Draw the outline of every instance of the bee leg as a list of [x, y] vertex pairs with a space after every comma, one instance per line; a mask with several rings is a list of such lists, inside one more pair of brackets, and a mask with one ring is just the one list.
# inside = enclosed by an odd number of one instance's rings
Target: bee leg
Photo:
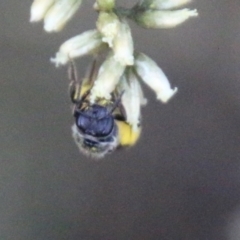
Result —
[[114, 96], [114, 103], [111, 110], [110, 111], [111, 114], [116, 108], [120, 106], [122, 96], [124, 93], [124, 92], [123, 90], [117, 98]]
[[91, 86], [93, 83], [96, 77], [97, 72], [96, 69], [96, 59], [94, 59], [83, 81], [80, 81], [78, 77], [77, 72], [76, 66], [73, 60], [69, 59], [68, 73], [68, 77], [70, 81], [69, 88], [69, 92], [72, 103], [74, 103], [73, 110], [73, 115], [78, 111], [81, 106], [83, 102], [88, 96], [90, 92]]
[[113, 94], [114, 104], [111, 109], [110, 112], [110, 113], [114, 112], [114, 111], [117, 107], [119, 111], [119, 114], [117, 114], [117, 119], [122, 121], [126, 121], [126, 112], [123, 105], [122, 106], [121, 100], [122, 96], [124, 93], [124, 91], [123, 91], [119, 94], [121, 95], [116, 96], [116, 93]]
[[79, 104], [85, 100], [90, 93], [90, 91], [95, 80], [97, 75], [97, 62], [95, 57], [94, 59], [88, 68], [84, 78], [80, 81], [77, 76], [77, 73], [75, 65], [73, 61], [70, 61], [69, 70], [69, 79], [71, 80], [70, 85], [70, 95], [73, 103], [79, 103]]
[[68, 77], [70, 81], [69, 88], [69, 92], [71, 100], [74, 104], [79, 104], [80, 100], [80, 90], [81, 88], [77, 73], [77, 70], [74, 62], [71, 58], [69, 61], [68, 72]]
[[85, 79], [88, 79], [88, 84], [93, 85], [94, 82], [96, 78], [97, 74], [97, 62], [96, 58], [94, 58], [86, 74]]
[[124, 107], [120, 102], [119, 106], [119, 110], [121, 115], [123, 119], [123, 121], [126, 121], [127, 119], [126, 112]]

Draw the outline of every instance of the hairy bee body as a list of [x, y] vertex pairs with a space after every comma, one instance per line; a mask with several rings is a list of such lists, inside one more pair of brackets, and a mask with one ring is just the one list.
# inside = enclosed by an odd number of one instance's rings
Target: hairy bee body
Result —
[[95, 64], [94, 63], [88, 77], [84, 78], [81, 84], [77, 82], [77, 76], [75, 66], [71, 62], [69, 74], [71, 80], [70, 89], [70, 93], [71, 99], [74, 105], [73, 108], [73, 115], [75, 119], [75, 122], [72, 127], [72, 133], [75, 141], [81, 152], [88, 156], [95, 158], [101, 158], [118, 148], [121, 147], [131, 146], [135, 144], [139, 138], [141, 129], [133, 130], [131, 125], [126, 122], [126, 117], [121, 102], [121, 97], [122, 93], [115, 92], [111, 94], [111, 100], [102, 99], [98, 99], [92, 104], [90, 100], [91, 89], [93, 84], [93, 80]]

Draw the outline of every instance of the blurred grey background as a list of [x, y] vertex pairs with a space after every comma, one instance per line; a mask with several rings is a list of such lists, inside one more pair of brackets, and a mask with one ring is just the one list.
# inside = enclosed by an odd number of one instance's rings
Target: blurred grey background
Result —
[[[143, 110], [143, 131], [141, 139], [134, 148], [119, 151], [98, 162], [90, 160], [81, 155], [72, 139], [70, 130], [73, 120], [71, 115], [66, 68], [56, 69], [49, 61], [63, 41], [88, 29], [94, 28], [97, 15], [92, 9], [93, 1], [85, 1], [81, 9], [62, 32], [55, 34], [48, 34], [43, 31], [42, 24], [29, 24], [29, 10], [32, 0], [20, 1], [2, 1], [0, 7], [0, 133], [0, 240], [7, 240], [85, 240], [89, 239], [118, 240], [124, 239], [141, 240], [240, 240], [240, 155], [239, 151], [240, 115], [240, 0], [195, 0], [189, 7], [198, 9], [199, 17], [188, 21], [177, 28], [166, 30], [148, 30], [142, 29], [131, 23], [136, 49], [145, 53], [157, 61], [171, 81], [172, 85], [179, 87], [179, 92], [168, 104], [164, 105], [157, 101], [152, 91], [143, 87], [149, 102]], [[90, 58], [84, 58], [77, 61], [79, 75], [82, 76]]]

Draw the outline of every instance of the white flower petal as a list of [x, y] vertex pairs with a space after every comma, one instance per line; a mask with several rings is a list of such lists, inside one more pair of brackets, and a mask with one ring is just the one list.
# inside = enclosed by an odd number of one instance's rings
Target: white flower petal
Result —
[[97, 52], [103, 47], [104, 43], [102, 43], [101, 38], [101, 34], [96, 30], [89, 30], [68, 40], [61, 45], [58, 52], [57, 51], [56, 56], [55, 58], [51, 58], [51, 62], [55, 63], [58, 68], [59, 65], [63, 65], [66, 64], [69, 60], [69, 58], [74, 58], [81, 57], [85, 55], [95, 53]]
[[111, 97], [111, 93], [113, 92], [117, 85], [122, 74], [123, 74], [125, 67], [115, 60], [112, 54], [103, 62], [103, 63], [100, 68], [98, 74], [97, 78], [94, 83], [93, 87], [91, 90], [90, 101], [95, 103], [95, 99], [99, 98], [110, 99]]
[[151, 89], [155, 91], [158, 99], [165, 103], [177, 92], [177, 88], [172, 89], [168, 80], [165, 74], [164, 73], [153, 60], [142, 53], [140, 53], [136, 56], [135, 61], [135, 68], [139, 76]]
[[189, 19], [189, 18], [198, 16], [198, 13], [196, 9], [192, 10], [185, 8], [185, 9], [169, 11], [153, 10], [149, 10], [142, 12], [144, 13], [137, 14], [136, 19], [137, 23], [142, 26], [148, 28], [170, 28], [175, 27]]
[[119, 19], [115, 13], [111, 12], [100, 12], [99, 15], [98, 19], [96, 24], [97, 28], [102, 35], [102, 41], [108, 43], [109, 47], [112, 47], [113, 45], [113, 40], [117, 34], [119, 30], [120, 23]]
[[57, 0], [59, 1], [55, 1], [55, 3], [50, 9], [47, 13], [44, 19], [44, 27], [45, 31], [49, 32], [60, 31], [75, 13], [78, 9], [80, 6], [82, 2], [82, 0]]
[[30, 22], [34, 22], [41, 21], [44, 17], [47, 12], [52, 5], [54, 4], [55, 0], [34, 0], [34, 1], [31, 6], [30, 15]]
[[130, 28], [127, 22], [126, 21], [122, 21], [120, 24], [118, 33], [117, 34], [114, 38], [113, 42], [113, 46], [114, 56], [115, 60], [119, 61], [122, 65], [133, 65], [134, 61], [133, 52], [133, 41]]
[[121, 104], [123, 105], [126, 115], [126, 121], [132, 126], [134, 131], [138, 131], [141, 116], [141, 112], [142, 92], [140, 91], [141, 87], [135, 75], [129, 69], [128, 73], [123, 74], [117, 88], [120, 95], [123, 91], [123, 94], [121, 100]]

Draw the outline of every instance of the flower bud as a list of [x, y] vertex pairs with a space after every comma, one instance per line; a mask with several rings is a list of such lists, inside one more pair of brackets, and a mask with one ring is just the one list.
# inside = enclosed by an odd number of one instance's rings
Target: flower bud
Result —
[[62, 29], [65, 25], [72, 17], [78, 9], [80, 6], [82, 2], [82, 0], [57, 0], [59, 1], [55, 1], [55, 2], [49, 10], [44, 18], [44, 27], [45, 31], [50, 32], [56, 32], [62, 30]]
[[97, 77], [91, 90], [90, 102], [94, 103], [96, 98], [103, 98], [109, 100], [111, 97], [111, 93], [113, 92], [117, 85], [122, 74], [123, 74], [125, 67], [121, 65], [118, 61], [115, 60], [112, 54], [110, 54], [100, 67]]
[[105, 45], [101, 40], [101, 34], [96, 30], [89, 30], [68, 40], [61, 45], [58, 52], [57, 51], [56, 56], [55, 58], [51, 58], [51, 62], [55, 63], [56, 67], [66, 64], [69, 60], [69, 58], [73, 59], [74, 58], [81, 57], [85, 55], [98, 53], [104, 46]]
[[113, 46], [114, 56], [115, 60], [120, 62], [121, 64], [125, 66], [128, 65], [133, 65], [134, 61], [133, 52], [133, 41], [130, 28], [127, 22], [125, 21], [121, 21], [120, 23], [119, 30], [115, 36], [113, 40]]
[[95, 4], [94, 5], [94, 9], [100, 11], [108, 11], [112, 10], [115, 6], [115, 0], [96, 0]]
[[166, 76], [163, 72], [153, 60], [142, 53], [138, 53], [135, 59], [135, 68], [138, 75], [152, 90], [154, 90], [157, 96], [157, 99], [161, 100], [164, 104], [165, 103], [177, 92], [177, 88], [172, 89], [168, 80]]
[[198, 16], [197, 10], [192, 10], [185, 8], [185, 9], [169, 11], [153, 10], [147, 10], [141, 13], [137, 14], [136, 13], [135, 19], [137, 23], [141, 26], [148, 28], [171, 28], [176, 26], [184, 22], [190, 18], [190, 17], [194, 17]]
[[34, 22], [41, 21], [44, 17], [46, 13], [53, 4], [54, 4], [55, 0], [34, 0], [34, 1], [31, 6], [30, 15], [30, 22]]
[[180, 7], [186, 4], [191, 2], [191, 0], [146, 0], [141, 4], [143, 4], [145, 8], [159, 10], [164, 10], [176, 8]]
[[115, 13], [111, 12], [100, 12], [99, 15], [98, 19], [96, 24], [97, 28], [102, 35], [102, 41], [108, 43], [109, 47], [112, 47], [113, 45], [113, 40], [117, 34], [119, 30], [120, 25], [120, 21], [118, 17]]

